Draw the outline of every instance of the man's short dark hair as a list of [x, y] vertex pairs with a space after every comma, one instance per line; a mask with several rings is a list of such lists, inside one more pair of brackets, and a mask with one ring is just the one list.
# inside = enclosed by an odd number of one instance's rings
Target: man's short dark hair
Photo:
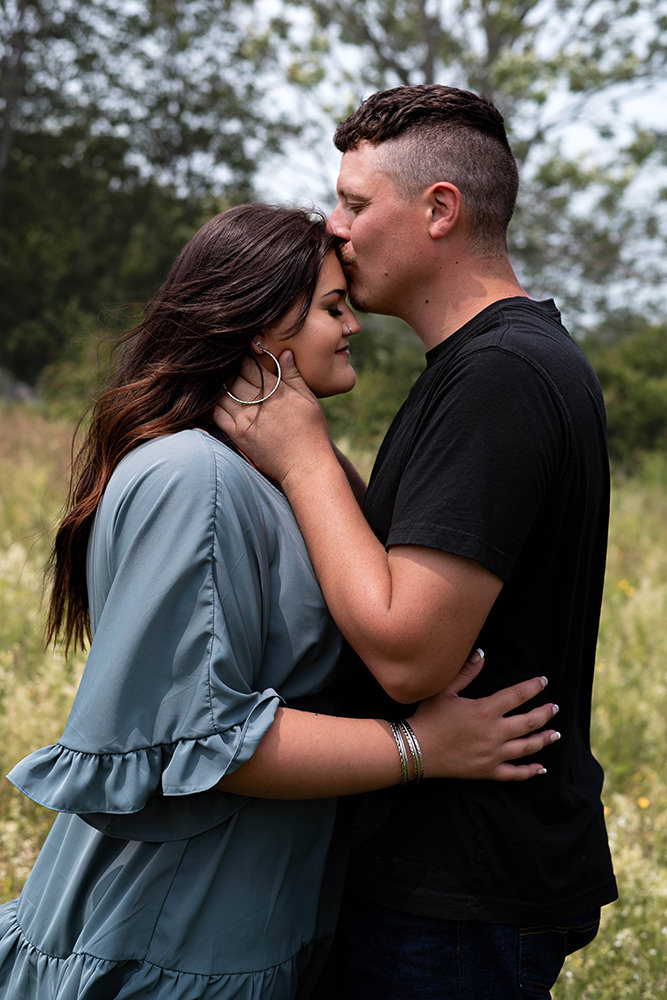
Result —
[[441, 85], [402, 86], [378, 92], [366, 99], [354, 113], [338, 125], [333, 141], [341, 152], [354, 151], [363, 141], [382, 148], [378, 166], [391, 177], [399, 194], [408, 199], [414, 198], [425, 188], [439, 181], [449, 181], [458, 187], [461, 193], [471, 240], [481, 250], [491, 250], [500, 244], [505, 247], [506, 230], [513, 213], [518, 189], [518, 169], [507, 138], [503, 116], [492, 102], [471, 92]]

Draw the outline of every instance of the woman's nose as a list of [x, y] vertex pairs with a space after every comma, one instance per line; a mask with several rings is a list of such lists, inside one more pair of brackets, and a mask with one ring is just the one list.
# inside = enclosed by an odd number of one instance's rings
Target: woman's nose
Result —
[[355, 313], [348, 307], [347, 308], [346, 324], [348, 329], [348, 334], [352, 336], [357, 334], [361, 331], [362, 327], [361, 323]]

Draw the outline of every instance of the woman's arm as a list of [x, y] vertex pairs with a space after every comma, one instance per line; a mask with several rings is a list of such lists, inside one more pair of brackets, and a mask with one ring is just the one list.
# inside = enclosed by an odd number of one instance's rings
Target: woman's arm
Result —
[[[389, 722], [377, 719], [349, 719], [280, 708], [272, 725], [250, 760], [215, 786], [224, 791], [261, 798], [302, 799], [347, 795], [384, 788], [401, 783], [401, 772], [398, 748]], [[468, 662], [446, 689], [423, 702], [409, 720], [423, 753], [424, 778], [440, 777], [523, 781], [545, 771], [540, 763], [514, 765], [507, 762], [537, 752], [560, 737], [553, 729], [535, 732], [552, 719], [558, 708], [550, 703], [523, 714], [506, 717], [506, 713], [518, 708], [543, 690], [547, 680], [538, 677], [477, 700], [460, 697], [459, 692], [479, 672], [483, 661]]]

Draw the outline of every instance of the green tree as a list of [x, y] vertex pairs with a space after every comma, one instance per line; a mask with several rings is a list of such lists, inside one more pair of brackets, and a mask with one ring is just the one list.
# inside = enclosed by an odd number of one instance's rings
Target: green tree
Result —
[[125, 305], [144, 301], [152, 293], [175, 253], [200, 221], [200, 210], [124, 164], [128, 143], [110, 136], [91, 137], [73, 128], [56, 135], [20, 133], [12, 151], [12, 169], [8, 172], [4, 214], [0, 228], [0, 282], [4, 288], [0, 300], [0, 364], [28, 383], [34, 383], [45, 366], [62, 357], [76, 357], [82, 340], [101, 324], [114, 330], [131, 320]]
[[261, 109], [263, 67], [271, 64], [271, 43], [249, 40], [255, 5], [249, 0], [152, 0], [140, 4], [124, 0], [0, 0], [0, 288], [0, 365], [33, 383], [45, 365], [71, 350], [95, 321], [112, 322], [121, 304], [150, 297], [170, 261], [203, 218], [225, 204], [252, 198], [257, 155], [274, 152], [290, 129], [279, 112], [266, 116]]
[[258, 20], [254, 0], [150, 0], [140, 5], [107, 0], [114, 14], [108, 42], [108, 60], [104, 74], [105, 95], [96, 97], [115, 133], [129, 137], [133, 160], [162, 185], [168, 186], [185, 198], [198, 200], [223, 192], [228, 199], [236, 201], [250, 197], [258, 153], [266, 156], [279, 151], [284, 135], [296, 130], [274, 104], [271, 115], [264, 114], [263, 102], [268, 85], [267, 73], [273, 64], [273, 45], [269, 39], [258, 45], [251, 37]]
[[663, 322], [636, 328], [629, 326], [626, 338], [618, 344], [609, 344], [594, 335], [583, 345], [600, 378], [606, 402], [610, 453], [612, 461], [619, 467], [632, 471], [638, 468], [643, 452], [667, 453], [667, 325]]
[[[505, 116], [522, 175], [522, 193], [509, 237], [522, 279], [533, 295], [556, 294], [569, 322], [581, 331], [594, 325], [631, 301], [638, 310], [664, 302], [667, 289], [660, 261], [664, 259], [667, 186], [663, 172], [667, 150], [664, 114], [656, 110], [653, 120], [629, 110], [631, 97], [650, 96], [652, 87], [665, 84], [665, 58], [667, 50], [667, 2], [659, 0], [432, 0], [286, 0], [283, 19], [295, 11], [291, 79], [317, 93], [327, 116], [342, 117], [360, 98], [375, 90], [397, 85], [440, 82], [474, 90], [493, 99]], [[309, 23], [310, 48], [304, 47], [304, 17]]]

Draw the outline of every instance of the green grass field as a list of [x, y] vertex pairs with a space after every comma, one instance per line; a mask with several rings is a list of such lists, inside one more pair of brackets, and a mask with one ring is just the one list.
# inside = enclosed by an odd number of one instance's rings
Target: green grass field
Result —
[[[667, 996], [667, 783], [665, 779], [667, 696], [667, 549], [665, 545], [667, 460], [653, 455], [632, 480], [615, 479], [608, 568], [598, 656], [593, 728], [593, 748], [606, 769], [605, 804], [621, 899], [605, 909], [601, 934], [587, 949], [570, 957], [554, 991], [554, 1000], [650, 1000]], [[52, 530], [64, 498], [72, 425], [48, 421], [37, 412], [22, 407], [0, 408], [0, 720], [3, 736], [0, 748], [0, 765], [3, 775], [22, 755], [59, 737], [80, 675], [82, 657], [66, 662], [60, 653], [44, 651], [42, 638], [44, 617], [42, 573], [48, 554]], [[21, 887], [53, 819], [53, 814], [32, 804], [3, 780], [0, 784], [0, 902], [15, 897]], [[356, 456], [366, 466], [369, 456]]]

